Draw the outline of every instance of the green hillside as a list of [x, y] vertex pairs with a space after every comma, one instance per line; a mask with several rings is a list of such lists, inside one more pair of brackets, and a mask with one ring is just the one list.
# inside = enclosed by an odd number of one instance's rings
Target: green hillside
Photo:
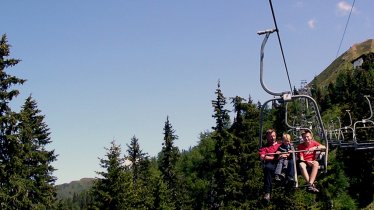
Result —
[[343, 71], [349, 69], [351, 69], [353, 65], [352, 62], [360, 56], [372, 52], [374, 52], [374, 39], [369, 39], [361, 43], [355, 44], [348, 50], [336, 59], [323, 71], [316, 77], [314, 79], [310, 84], [314, 83], [318, 84], [322, 87], [326, 87], [330, 82], [334, 82], [335, 81], [338, 74]]
[[56, 185], [57, 193], [57, 197], [59, 200], [62, 199], [73, 198], [74, 193], [75, 194], [77, 195], [84, 191], [88, 189], [92, 186], [94, 178], [83, 178], [78, 181], [73, 181], [69, 183], [65, 183], [60, 185]]

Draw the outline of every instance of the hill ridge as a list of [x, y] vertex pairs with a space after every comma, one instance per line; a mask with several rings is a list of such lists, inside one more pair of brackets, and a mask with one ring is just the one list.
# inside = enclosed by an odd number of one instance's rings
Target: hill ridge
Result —
[[374, 53], [374, 39], [368, 39], [362, 42], [353, 44], [350, 48], [333, 61], [332, 62], [329, 66], [313, 79], [308, 85], [309, 86], [314, 83], [318, 84], [322, 87], [327, 87], [329, 83], [333, 83], [336, 79], [339, 73], [343, 72], [344, 71], [353, 67], [352, 61], [353, 61], [363, 55], [370, 53]]
[[57, 194], [57, 198], [60, 199], [62, 199], [73, 198], [74, 194], [78, 194], [77, 195], [87, 190], [92, 186], [94, 179], [95, 178], [82, 178], [79, 180], [75, 180], [68, 183], [64, 183], [59, 185], [56, 185]]

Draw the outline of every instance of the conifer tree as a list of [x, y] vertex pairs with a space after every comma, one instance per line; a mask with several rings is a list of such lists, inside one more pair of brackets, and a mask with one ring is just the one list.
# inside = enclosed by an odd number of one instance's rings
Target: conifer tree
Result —
[[19, 143], [20, 143], [22, 159], [21, 166], [18, 170], [21, 179], [23, 179], [27, 190], [24, 199], [25, 204], [22, 208], [31, 209], [36, 207], [41, 208], [46, 208], [48, 209], [52, 207], [55, 201], [55, 191], [54, 184], [56, 179], [52, 174], [55, 170], [51, 163], [57, 159], [57, 155], [54, 154], [54, 150], [47, 150], [46, 146], [51, 143], [49, 129], [44, 122], [44, 116], [39, 114], [41, 112], [37, 107], [37, 103], [30, 95], [26, 100], [19, 114]]
[[177, 164], [177, 170], [182, 178], [183, 186], [184, 187], [180, 187], [186, 191], [182, 193], [183, 199], [183, 209], [208, 209], [208, 192], [210, 188], [211, 182], [213, 175], [212, 169], [215, 161], [214, 146], [214, 141], [211, 137], [211, 132], [200, 133], [200, 140], [197, 146], [191, 148], [187, 151], [182, 152]]
[[9, 104], [12, 100], [15, 97], [19, 94], [18, 90], [12, 88], [16, 85], [21, 85], [26, 81], [11, 75], [7, 74], [6, 69], [10, 67], [14, 66], [20, 62], [18, 59], [8, 58], [10, 54], [10, 46], [8, 43], [6, 35], [2, 35], [0, 42], [0, 209], [13, 209], [22, 208], [23, 204], [23, 198], [21, 195], [25, 194], [27, 190], [23, 179], [21, 179], [22, 175], [18, 173], [18, 169], [22, 167], [22, 158], [21, 146], [18, 138], [17, 137], [17, 114], [10, 109]]
[[238, 208], [247, 208], [242, 205], [249, 200], [256, 199], [259, 195], [261, 184], [259, 186], [260, 181], [259, 178], [262, 177], [262, 172], [258, 166], [258, 155], [257, 151], [258, 145], [258, 138], [257, 140], [259, 125], [259, 111], [256, 104], [252, 104], [251, 96], [247, 102], [242, 98], [237, 96], [231, 99], [236, 114], [233, 124], [230, 129], [230, 133], [234, 136], [234, 143], [231, 151], [229, 151], [231, 160], [230, 167], [235, 166], [235, 176], [231, 175], [230, 177], [234, 177], [236, 178], [231, 180], [233, 187], [231, 187], [230, 198], [231, 202]]
[[101, 176], [95, 179], [91, 192], [93, 197], [94, 202], [94, 206], [100, 209], [131, 209], [132, 203], [132, 184], [131, 177], [130, 173], [126, 170], [124, 163], [124, 158], [121, 158], [121, 150], [120, 145], [116, 145], [115, 141], [111, 141], [111, 148], [104, 148], [107, 150], [106, 159], [100, 159], [100, 166], [107, 171], [97, 172], [96, 173]]
[[227, 203], [227, 193], [226, 184], [228, 172], [225, 164], [225, 151], [228, 145], [232, 144], [232, 138], [229, 133], [228, 129], [230, 122], [229, 111], [225, 107], [226, 103], [226, 99], [222, 93], [220, 86], [220, 82], [218, 82], [218, 86], [215, 93], [216, 93], [217, 99], [212, 101], [212, 105], [214, 109], [214, 114], [213, 116], [216, 120], [216, 126], [212, 128], [214, 129], [213, 137], [212, 137], [215, 141], [215, 152], [216, 160], [214, 168], [214, 175], [211, 186], [212, 187], [209, 196], [210, 208], [214, 209], [218, 209], [224, 207]]
[[161, 157], [159, 168], [160, 169], [163, 181], [166, 185], [171, 194], [171, 198], [174, 203], [175, 207], [181, 206], [177, 203], [179, 202], [178, 191], [178, 179], [175, 168], [179, 156], [179, 152], [178, 147], [174, 146], [174, 141], [178, 139], [178, 135], [175, 135], [175, 131], [172, 126], [169, 120], [168, 116], [164, 126], [164, 140], [162, 150], [160, 155]]
[[167, 186], [164, 182], [162, 178], [155, 180], [154, 187], [152, 195], [154, 199], [153, 198], [152, 208], [149, 209], [176, 209], [175, 204], [170, 196], [170, 191]]
[[127, 148], [128, 156], [125, 158], [128, 159], [130, 162], [130, 168], [132, 172], [133, 176], [133, 181], [134, 187], [136, 187], [136, 183], [139, 176], [140, 170], [140, 164], [144, 161], [146, 157], [146, 153], [143, 153], [141, 149], [140, 148], [138, 140], [134, 135], [131, 139], [130, 145], [128, 144], [127, 143], [128, 150]]
[[245, 175], [241, 171], [241, 167], [246, 156], [245, 151], [247, 147], [245, 142], [243, 138], [238, 134], [242, 131], [245, 132], [243, 119], [244, 120], [242, 108], [243, 103], [244, 99], [238, 96], [231, 99], [234, 106], [234, 110], [236, 111], [236, 116], [233, 125], [228, 130], [232, 135], [231, 140], [226, 143], [225, 156], [225, 166], [226, 170], [229, 175], [226, 179], [226, 193], [228, 205], [229, 208], [240, 208], [241, 202], [242, 204], [244, 200], [243, 191], [243, 184], [245, 183], [243, 175]]
[[152, 176], [150, 172], [150, 161], [147, 153], [142, 153], [144, 152], [140, 149], [139, 140], [134, 135], [131, 139], [130, 144], [127, 144], [128, 149], [127, 150], [128, 155], [124, 157], [131, 162], [129, 166], [132, 175], [133, 189], [133, 195], [134, 201], [133, 199], [134, 207], [140, 209], [147, 209], [152, 208], [153, 199], [151, 195], [152, 194], [151, 190]]

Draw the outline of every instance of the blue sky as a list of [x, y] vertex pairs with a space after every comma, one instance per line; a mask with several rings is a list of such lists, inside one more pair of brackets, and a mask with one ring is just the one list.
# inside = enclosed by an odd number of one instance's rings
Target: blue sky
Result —
[[[218, 79], [224, 95], [228, 98], [237, 95], [246, 98], [250, 95], [255, 102], [272, 98], [259, 85], [259, 54], [262, 38], [255, 32], [274, 27], [268, 0], [239, 0], [235, 1], [211, 0], [174, 1], [170, 0], [109, 1], [87, 0], [46, 1], [7, 0], [2, 2], [2, 16], [1, 34], [6, 33], [11, 46], [11, 57], [22, 59], [21, 63], [7, 71], [12, 74], [28, 80], [20, 89], [22, 93], [12, 104], [17, 110], [30, 93], [36, 101], [50, 129], [53, 143], [48, 146], [60, 156], [54, 164], [56, 168], [57, 184], [65, 183], [85, 177], [96, 177], [95, 171], [101, 171], [98, 157], [105, 157], [106, 149], [114, 139], [124, 150], [134, 135], [138, 138], [143, 151], [154, 157], [161, 150], [164, 125], [167, 115], [179, 138], [175, 143], [181, 150], [197, 145], [199, 133], [210, 129], [214, 124], [212, 102]], [[310, 81], [330, 64], [335, 59], [353, 1], [323, 0], [308, 1], [294, 0], [285, 1], [273, 0], [274, 7], [292, 85], [299, 88], [301, 80]], [[374, 0], [358, 0], [355, 5], [339, 54], [349, 49], [352, 45], [374, 37], [374, 19], [373, 14]], [[265, 82], [268, 88], [277, 92], [290, 90], [276, 37], [274, 33], [269, 39], [265, 54]]]

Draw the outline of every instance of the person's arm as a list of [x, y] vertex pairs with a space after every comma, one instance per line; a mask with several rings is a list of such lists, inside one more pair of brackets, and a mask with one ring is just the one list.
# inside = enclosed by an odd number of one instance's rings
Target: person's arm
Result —
[[289, 156], [290, 156], [293, 151], [294, 153], [294, 149], [292, 145], [290, 145], [286, 152], [288, 152], [287, 155], [286, 153], [284, 157], [289, 158]]
[[[299, 154], [299, 159], [300, 161], [304, 161], [304, 153], [302, 152], [297, 153]], [[297, 150], [303, 150], [302, 146], [301, 148], [300, 146], [300, 144], [298, 148], [297, 146]]]
[[274, 156], [273, 155], [269, 156], [271, 155], [267, 155], [267, 151], [266, 148], [261, 148], [259, 152], [261, 160], [269, 161], [270, 160], [274, 160]]
[[275, 157], [273, 156], [266, 155], [264, 159], [264, 160], [269, 161], [270, 160], [274, 160]]
[[317, 146], [317, 149], [324, 149], [322, 150], [326, 149], [326, 146], [325, 146], [321, 144]]
[[276, 153], [278, 157], [281, 156], [282, 157], [283, 156], [282, 153], [284, 152], [282, 148], [280, 146], [275, 153]]
[[266, 152], [266, 148], [260, 148], [259, 153], [259, 155], [261, 160], [265, 160]]
[[316, 150], [322, 150], [326, 149], [326, 147], [318, 142], [315, 141], [316, 145], [309, 149], [313, 151]]
[[274, 160], [275, 157], [273, 155], [269, 156], [271, 155], [262, 154], [264, 155], [261, 155], [261, 159], [266, 161], [273, 160]]

